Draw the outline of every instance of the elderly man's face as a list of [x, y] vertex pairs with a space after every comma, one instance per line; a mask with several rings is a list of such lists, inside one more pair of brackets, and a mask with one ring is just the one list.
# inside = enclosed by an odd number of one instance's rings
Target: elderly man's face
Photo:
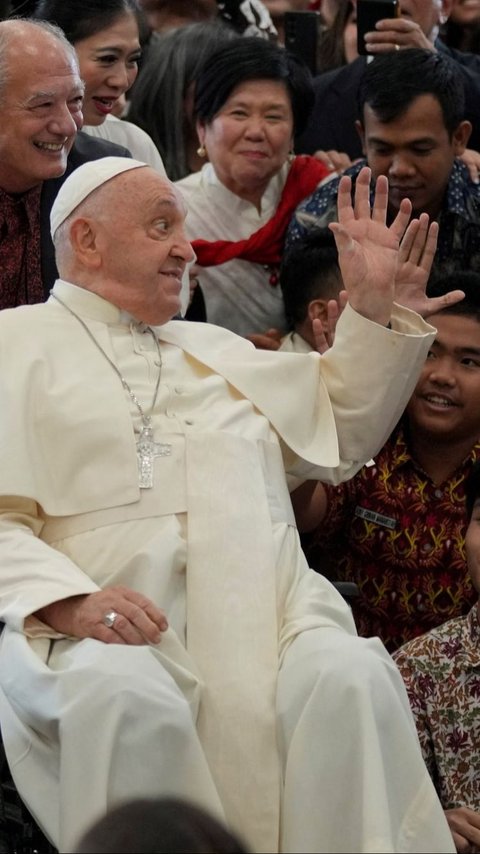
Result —
[[157, 174], [153, 169], [145, 167], [125, 172], [108, 183], [98, 200], [99, 218], [94, 224], [96, 245], [101, 261], [99, 269], [98, 293], [139, 320], [154, 325], [165, 323], [180, 311], [182, 276], [187, 263], [195, 257], [184, 230], [185, 208], [180, 192], [166, 179]]
[[451, 4], [451, 0], [400, 0], [400, 10], [403, 17], [410, 18], [419, 25], [426, 36], [430, 39], [435, 27], [439, 25], [441, 13], [448, 14]]
[[4, 88], [0, 93], [0, 187], [10, 193], [21, 193], [50, 178], [58, 177], [64, 173], [67, 165], [67, 158], [77, 131], [82, 125], [82, 107], [83, 85], [80, 79], [74, 56], [64, 49], [60, 42], [49, 34], [29, 27], [26, 31], [26, 44], [15, 39], [8, 51], [8, 76]]

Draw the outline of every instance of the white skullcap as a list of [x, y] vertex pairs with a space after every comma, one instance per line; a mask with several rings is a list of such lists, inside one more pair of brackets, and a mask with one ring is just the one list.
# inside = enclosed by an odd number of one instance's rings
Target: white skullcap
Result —
[[126, 157], [109, 156], [85, 163], [72, 172], [61, 187], [52, 207], [50, 216], [51, 235], [52, 239], [57, 229], [90, 193], [114, 177], [126, 171], [141, 167], [149, 166], [146, 163]]

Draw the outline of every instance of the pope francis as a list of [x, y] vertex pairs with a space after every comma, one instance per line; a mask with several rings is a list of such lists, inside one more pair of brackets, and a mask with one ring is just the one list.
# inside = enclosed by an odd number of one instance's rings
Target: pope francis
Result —
[[[60, 276], [47, 303], [0, 312], [0, 616], [5, 624], [0, 643], [0, 724], [13, 779], [34, 817], [60, 851], [71, 851], [92, 822], [127, 797], [185, 797], [221, 818], [256, 852], [447, 852], [455, 850], [443, 813], [424, 766], [401, 677], [379, 641], [357, 639], [349, 608], [325, 579], [308, 569], [300, 548], [287, 487], [308, 479], [339, 480], [351, 476], [383, 444], [409, 398], [435, 331], [417, 313], [394, 303], [394, 279], [411, 205], [405, 200], [393, 225], [386, 227], [387, 181], [379, 178], [372, 212], [369, 205], [369, 169], [359, 174], [353, 207], [349, 179], [341, 179], [335, 232], [348, 299], [331, 350], [304, 355], [256, 351], [249, 342], [215, 326], [171, 320], [179, 312], [182, 274], [193, 254], [184, 232], [185, 209], [177, 189], [145, 164], [118, 157], [81, 166], [64, 184], [52, 209], [51, 224]], [[419, 264], [415, 221], [410, 224], [411, 265]]]

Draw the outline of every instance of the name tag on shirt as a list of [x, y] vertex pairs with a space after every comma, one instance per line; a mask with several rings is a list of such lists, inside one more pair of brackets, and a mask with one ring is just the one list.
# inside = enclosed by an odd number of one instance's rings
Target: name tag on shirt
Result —
[[355, 508], [355, 516], [388, 528], [393, 530], [397, 524], [397, 520], [378, 513], [366, 508], [363, 508], [357, 505]]

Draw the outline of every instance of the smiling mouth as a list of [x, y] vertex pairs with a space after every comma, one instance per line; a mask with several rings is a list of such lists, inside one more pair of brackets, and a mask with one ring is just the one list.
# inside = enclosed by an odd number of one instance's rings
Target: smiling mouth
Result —
[[428, 395], [424, 395], [423, 398], [426, 402], [445, 409], [458, 407], [456, 406], [458, 405], [451, 400], [443, 396], [434, 394], [430, 394]]
[[58, 152], [62, 150], [67, 142], [68, 138], [65, 138], [61, 143], [45, 142], [34, 142], [35, 147], [43, 151], [47, 151]]
[[117, 97], [108, 97], [93, 96], [92, 100], [97, 108], [101, 113], [110, 113], [118, 99]]

